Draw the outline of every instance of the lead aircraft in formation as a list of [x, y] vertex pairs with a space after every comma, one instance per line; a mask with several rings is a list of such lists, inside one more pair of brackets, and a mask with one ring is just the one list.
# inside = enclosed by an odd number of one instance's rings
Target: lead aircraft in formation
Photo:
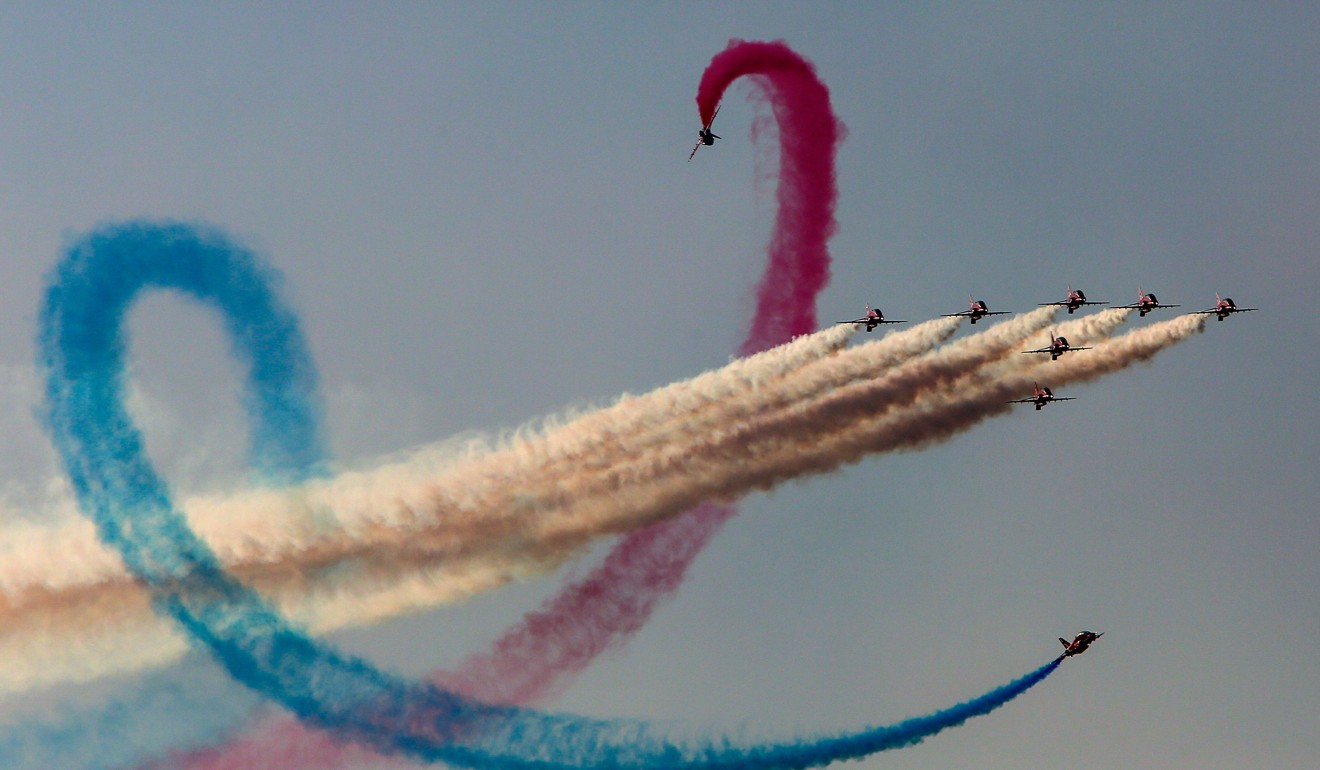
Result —
[[1041, 354], [1046, 353], [1050, 354], [1052, 360], [1057, 360], [1057, 358], [1067, 352], [1092, 349], [1088, 347], [1074, 347], [1070, 345], [1065, 337], [1061, 336], [1055, 337], [1052, 331], [1050, 333], [1050, 343], [1048, 346], [1038, 349], [1021, 352], [1025, 354]]
[[1133, 309], [1137, 309], [1141, 318], [1154, 309], [1167, 308], [1176, 308], [1181, 306], [1176, 304], [1171, 305], [1161, 304], [1153, 293], [1146, 293], [1139, 287], [1138, 292], [1139, 298], [1136, 303], [1128, 305], [1116, 306], [1120, 308]]
[[1063, 300], [1054, 302], [1040, 303], [1040, 306], [1062, 306], [1066, 307], [1069, 314], [1073, 314], [1078, 308], [1088, 305], [1098, 305], [1109, 304], [1104, 301], [1094, 301], [1088, 300], [1084, 292], [1080, 289], [1073, 289], [1069, 283], [1067, 297]]
[[1215, 314], [1217, 317], [1217, 321], [1222, 321], [1233, 313], [1254, 311], [1258, 308], [1239, 308], [1231, 298], [1220, 298], [1220, 294], [1216, 293], [1216, 306], [1210, 309], [1201, 311], [1194, 311], [1194, 314]]

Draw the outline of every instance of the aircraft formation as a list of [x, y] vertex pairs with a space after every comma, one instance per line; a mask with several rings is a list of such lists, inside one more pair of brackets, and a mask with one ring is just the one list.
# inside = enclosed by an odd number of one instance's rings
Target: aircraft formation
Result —
[[[1082, 289], [1074, 289], [1069, 283], [1065, 298], [1057, 301], [1039, 303], [1039, 306], [1063, 306], [1070, 315], [1085, 306], [1108, 305], [1107, 300], [1090, 300]], [[1174, 309], [1181, 305], [1161, 303], [1155, 294], [1138, 287], [1136, 303], [1114, 306], [1115, 308], [1137, 310], [1140, 318], [1157, 309]], [[1021, 352], [1025, 354], [1049, 354], [1052, 362], [1066, 353], [1090, 350], [1090, 347], [1074, 347], [1062, 336], [1056, 336], [1051, 330], [1047, 346]], [[1059, 660], [1084, 653], [1104, 632], [1099, 633], [1083, 630], [1070, 642], [1062, 637], [1057, 638], [1064, 649]], [[866, 303], [864, 314], [858, 318], [835, 322], [841, 324], [864, 325], [867, 333], [884, 324], [901, 324], [907, 321], [886, 319], [881, 310]], [[983, 317], [1009, 314], [1013, 311], [992, 311], [986, 302], [969, 295], [968, 309], [956, 313], [942, 314], [942, 317], [967, 317], [972, 325]], [[1070, 397], [1056, 397], [1050, 387], [1034, 383], [1031, 397], [1006, 402], [1012, 404], [1026, 403], [1033, 404], [1036, 411], [1040, 411], [1046, 404], [1077, 399]], [[1255, 311], [1259, 309], [1238, 307], [1232, 298], [1222, 297], [1216, 292], [1216, 304], [1212, 308], [1192, 312], [1196, 314], [1214, 314], [1219, 322], [1235, 313]], [[720, 110], [718, 105], [710, 120], [698, 130], [698, 140], [689, 154], [689, 163], [701, 146], [712, 146], [719, 137], [712, 132], [712, 125]]]
[[[1065, 337], [1049, 332], [1049, 344], [1043, 347], [1020, 352], [1024, 354], [1049, 354], [1052, 361], [1069, 352], [1090, 350], [1092, 348], [1072, 346]], [[1058, 301], [1039, 303], [1039, 306], [1064, 306], [1070, 315], [1082, 306], [1110, 304], [1104, 300], [1089, 300], [1084, 291], [1068, 285], [1066, 298]], [[1012, 311], [991, 311], [986, 302], [969, 295], [968, 310], [942, 315], [940, 317], [966, 317], [973, 324], [983, 317], [1008, 314]], [[1178, 304], [1161, 304], [1155, 294], [1146, 292], [1139, 287], [1137, 303], [1115, 306], [1121, 309], [1134, 309], [1143, 317], [1152, 310], [1182, 307]], [[883, 312], [867, 303], [863, 317], [836, 322], [842, 324], [864, 324], [868, 333], [883, 324], [899, 324], [907, 321], [885, 319]], [[1259, 309], [1238, 307], [1232, 298], [1222, 297], [1216, 292], [1216, 304], [1212, 308], [1192, 312], [1192, 314], [1214, 314], [1220, 322], [1234, 313], [1255, 311]], [[1032, 397], [1008, 401], [1012, 404], [1025, 403], [1033, 404], [1038, 412], [1048, 403], [1077, 399], [1056, 397], [1050, 388], [1034, 383]]]

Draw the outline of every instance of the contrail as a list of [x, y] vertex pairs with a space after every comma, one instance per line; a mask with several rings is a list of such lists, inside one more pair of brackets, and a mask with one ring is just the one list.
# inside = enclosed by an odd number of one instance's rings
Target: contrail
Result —
[[[84, 509], [95, 519], [102, 537], [120, 551], [129, 567], [151, 590], [154, 604], [211, 649], [231, 676], [298, 713], [304, 719], [381, 750], [474, 767], [674, 767], [676, 756], [692, 766], [806, 767], [908, 743], [996, 707], [1049, 674], [1058, 661], [956, 712], [949, 720], [928, 720], [913, 732], [907, 722], [898, 737], [872, 730], [829, 740], [734, 748], [727, 740], [679, 744], [656, 735], [647, 723], [585, 719], [482, 704], [430, 685], [403, 682], [359, 660], [348, 658], [298, 633], [256, 595], [227, 576], [205, 544], [196, 538], [173, 508], [141, 449], [141, 440], [122, 406], [122, 321], [125, 308], [139, 287], [131, 287], [106, 304], [86, 301], [106, 275], [127, 275], [144, 285], [173, 285], [215, 302], [228, 316], [236, 312], [225, 293], [212, 290], [212, 281], [243, 280], [244, 260], [194, 278], [201, 284], [187, 285], [188, 256], [224, 260], [230, 257], [216, 237], [196, 238], [185, 229], [139, 227], [99, 233], [74, 247], [47, 294], [42, 313], [41, 355], [48, 372], [49, 425]], [[278, 306], [230, 325], [253, 329], [257, 333], [237, 337], [237, 344], [250, 347], [249, 401], [257, 418], [278, 423], [302, 414], [296, 384], [264, 379], [265, 357], [283, 352], [256, 344]], [[267, 424], [256, 435], [274, 435]]]

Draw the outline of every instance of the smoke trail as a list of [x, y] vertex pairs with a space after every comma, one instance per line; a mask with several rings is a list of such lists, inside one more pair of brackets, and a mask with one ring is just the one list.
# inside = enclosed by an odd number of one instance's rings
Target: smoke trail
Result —
[[837, 195], [834, 159], [845, 130], [832, 111], [828, 91], [810, 63], [782, 42], [752, 42], [733, 39], [725, 50], [714, 57], [703, 74], [696, 99], [702, 124], [709, 124], [728, 86], [739, 77], [752, 75], [765, 84], [779, 127], [781, 144], [777, 211], [774, 231], [768, 249], [769, 267], [757, 290], [758, 299], [754, 327], [740, 350], [743, 354], [759, 351], [816, 328], [814, 297], [829, 279], [829, 257], [825, 244], [838, 227], [834, 218]]
[[[196, 529], [215, 549], [226, 569], [319, 632], [360, 624], [464, 596], [554, 568], [578, 553], [572, 546], [550, 550], [526, 542], [516, 554], [497, 542], [510, 536], [506, 524], [490, 525], [479, 539], [468, 522], [490, 517], [428, 517], [420, 529], [412, 512], [426, 507], [433, 480], [453, 471], [439, 450], [424, 450], [401, 467], [382, 466], [369, 475], [349, 473], [301, 490], [265, 490], [189, 502]], [[7, 540], [13, 550], [0, 559], [0, 647], [12, 663], [0, 671], [0, 690], [18, 690], [43, 683], [84, 679], [129, 666], [147, 665], [183, 653], [183, 640], [154, 618], [145, 595], [113, 554], [97, 546], [89, 525]], [[582, 416], [539, 437], [519, 438], [509, 450], [479, 457], [448, 486], [470, 491], [491, 464], [503, 467], [496, 488], [578, 473], [585, 457], [621, 456], [672, 438], [670, 424], [685, 419], [704, 425], [718, 423], [727, 404], [741, 403], [788, 372], [838, 351], [853, 330], [833, 328], [728, 366]], [[643, 601], [611, 583], [576, 594], [583, 613], [612, 613], [606, 619], [620, 627], [632, 623], [600, 599], [615, 598], [624, 609], [634, 609]], [[624, 552], [652, 575], [692, 548], [667, 537], [652, 556], [631, 548]], [[559, 630], [585, 633], [602, 626], [535, 617]], [[473, 510], [479, 514], [508, 502], [499, 495]], [[406, 500], [394, 518], [382, 515]], [[512, 700], [507, 694], [489, 693], [491, 700]], [[625, 565], [606, 559], [616, 573]], [[332, 524], [328, 508], [341, 509]]]
[[[939, 319], [821, 359], [822, 350], [833, 350], [835, 330], [806, 338], [773, 353], [730, 364], [738, 382], [756, 383], [755, 393], [707, 375], [630, 400], [620, 414], [605, 420], [598, 412], [556, 429], [545, 440], [562, 448], [553, 452], [540, 448], [484, 456], [482, 463], [515, 466], [510, 457], [541, 457], [541, 461], [499, 476], [486, 486], [500, 493], [488, 498], [472, 491], [483, 484], [481, 470], [442, 469], [421, 462], [412, 474], [386, 467], [370, 478], [348, 473], [295, 497], [312, 510], [361, 508], [370, 526], [344, 524], [333, 542], [300, 540], [292, 533], [267, 528], [261, 542], [276, 547], [261, 554], [260, 562], [280, 569], [269, 574], [237, 562], [238, 575], [320, 632], [379, 619], [448, 597], [493, 587], [519, 575], [562, 564], [591, 539], [672, 514], [692, 500], [763, 487], [803, 474], [832, 471], [841, 461], [821, 451], [834, 431], [865, 431], [864, 417], [903, 408], [921, 392], [935, 392], [947, 380], [960, 389], [964, 378], [982, 379], [986, 372], [973, 366], [995, 361], [997, 356], [1015, 357], [1019, 339], [1049, 322], [1051, 308], [990, 328], [927, 357], [917, 355], [931, 349], [958, 325], [957, 319]], [[144, 644], [160, 627], [126, 624], [134, 635], [123, 640], [105, 632], [105, 617], [134, 619], [148, 611], [145, 601], [127, 585], [128, 601], [105, 596], [81, 613], [62, 599], [52, 614], [10, 614], [5, 633], [46, 655], [92, 651], [67, 647], [77, 634], [70, 631], [60, 645], [31, 645], [31, 629], [60, 620], [63, 628], [94, 632], [97, 654], [78, 657], [97, 666], [125, 665], [117, 648], [147, 663], [151, 646]], [[597, 456], [599, 469], [577, 468], [570, 489], [564, 476], [548, 473], [544, 458], [561, 453], [579, 459], [584, 437], [548, 438], [579, 423], [576, 432], [609, 436], [609, 453]], [[670, 424], [652, 428], [667, 440], [632, 440], [614, 432], [639, 423], [629, 412], [669, 414]], [[247, 507], [268, 516], [283, 503], [277, 495], [260, 495], [258, 500], [240, 503], [232, 498], [210, 503], [231, 511]], [[513, 500], [503, 493], [510, 487], [527, 486], [527, 514], [507, 516], [502, 509]], [[409, 500], [394, 517], [373, 509], [394, 499]], [[707, 383], [712, 394], [743, 397], [709, 398], [693, 394], [691, 383]], [[183, 649], [176, 636], [155, 654], [177, 654]], [[65, 672], [46, 664], [34, 668], [52, 678]], [[465, 512], [460, 518], [446, 513], [445, 499]], [[627, 506], [616, 496], [621, 484], [630, 488]], [[544, 478], [556, 479], [550, 491], [535, 492]], [[10, 666], [5, 674], [15, 677], [31, 666]], [[512, 696], [486, 692], [489, 700], [512, 701]], [[566, 495], [563, 499], [535, 500], [535, 495]], [[804, 364], [795, 369], [784, 365], [789, 358]]]
[[[698, 99], [702, 123], [707, 125], [726, 88], [741, 76], [754, 75], [772, 104], [779, 121], [781, 154], [777, 217], [769, 249], [770, 259], [758, 290], [758, 301], [750, 333], [740, 349], [742, 355], [757, 353], [815, 329], [815, 297], [828, 280], [829, 256], [825, 243], [836, 229], [833, 214], [838, 195], [833, 163], [844, 128], [832, 111], [828, 91], [809, 63], [782, 43], [753, 43], [731, 40], [727, 50], [714, 58], [702, 78]], [[598, 654], [636, 632], [658, 604], [677, 590], [690, 563], [736, 511], [728, 505], [702, 503], [686, 516], [629, 533], [599, 568], [527, 617], [497, 641], [491, 653], [474, 656], [457, 673], [457, 682], [486, 682], [486, 697], [501, 702], [517, 702], [546, 694], [585, 666]]]
[[[569, 667], [599, 653], [602, 635], [589, 632], [603, 625], [621, 627], [641, 621], [629, 605], [652, 598], [656, 591], [638, 591], [630, 579], [623, 582], [588, 579], [554, 600], [578, 602], [586, 606], [575, 611], [534, 613], [525, 621], [528, 625], [562, 624], [564, 617], [579, 617], [588, 612], [606, 612], [615, 615], [607, 622], [587, 622], [578, 645], [547, 645], [544, 640], [567, 636], [566, 632], [504, 636], [499, 644], [512, 646], [485, 660], [479, 658], [451, 674], [432, 675], [434, 683], [488, 701], [511, 703], [525, 702], [548, 689], [544, 672]], [[346, 766], [373, 757], [368, 751], [298, 727], [291, 719], [261, 726], [257, 734], [242, 737], [224, 750], [207, 750], [169, 758], [152, 766], [220, 770], [268, 766], [280, 768]], [[705, 504], [712, 512], [688, 515], [642, 530], [652, 541], [640, 555], [617, 550], [607, 558], [601, 571], [627, 577], [637, 569], [628, 565], [660, 561], [645, 568], [647, 573], [668, 577], [675, 587], [684, 574], [669, 563], [687, 564], [723, 521], [715, 516], [734, 514], [733, 507]], [[957, 330], [958, 320], [937, 319], [869, 345], [874, 351], [869, 361], [840, 366], [842, 377], [870, 376], [878, 367], [885, 368], [929, 350]], [[561, 665], [517, 667], [522, 660], [570, 658]], [[822, 381], [815, 390], [827, 389], [831, 383]], [[630, 547], [632, 538], [625, 538], [620, 549]], [[271, 752], [288, 759], [272, 762]], [[806, 391], [798, 390], [792, 397], [804, 397]], [[708, 529], [694, 533], [687, 530], [704, 527]], [[618, 567], [611, 563], [615, 558], [623, 563]]]
[[[228, 315], [239, 311], [204, 283], [199, 288], [182, 283], [177, 265], [224, 247], [214, 239], [205, 241], [180, 228], [133, 227], [97, 233], [76, 246], [59, 268], [43, 304], [40, 355], [48, 376], [49, 426], [84, 510], [94, 519], [104, 540], [117, 548], [132, 571], [151, 589], [155, 605], [209, 647], [231, 676], [283, 704], [308, 721], [383, 750], [465, 766], [486, 768], [613, 767], [807, 767], [907, 744], [997, 707], [1050, 674], [1058, 661], [988, 695], [931, 718], [910, 721], [892, 729], [862, 731], [839, 738], [739, 747], [726, 740], [677, 743], [659, 736], [648, 723], [589, 719], [480, 704], [434, 686], [405, 682], [318, 644], [288, 625], [256, 595], [228, 577], [204, 543], [198, 540], [169, 502], [167, 491], [144, 456], [140, 436], [122, 406], [122, 315], [137, 286], [121, 293], [120, 301], [93, 303], [99, 255], [112, 265], [134, 254], [131, 282], [172, 285], [216, 301]], [[261, 335], [237, 337], [252, 359], [248, 385], [255, 414], [278, 425], [289, 410], [269, 407], [297, 403], [295, 383], [261, 378], [270, 350], [253, 344]], [[251, 319], [231, 320], [231, 327], [249, 327]]]
[[[632, 502], [639, 507], [671, 505], [685, 495], [717, 494], [720, 489], [770, 488], [787, 479], [831, 471], [871, 453], [917, 448], [950, 438], [990, 416], [1010, 410], [1007, 399], [1023, 390], [1046, 366], [1053, 382], [1063, 383], [1099, 377], [1153, 357], [1157, 352], [1190, 336], [1204, 324], [1203, 316], [1186, 316], [1141, 329], [1056, 362], [1041, 363], [1015, 354], [1013, 341], [1049, 319], [1047, 315], [1020, 319], [1015, 333], [985, 333], [961, 341], [967, 349], [957, 354], [941, 350], [906, 364], [872, 383], [859, 383], [798, 409], [768, 415], [751, 428], [735, 429], [713, 437], [702, 446], [688, 447], [652, 463], [658, 465], [633, 474], [650, 479]], [[988, 365], [969, 371], [953, 363], [960, 358], [979, 358]], [[1126, 313], [1099, 320], [1093, 327], [1096, 332], [1113, 327]], [[912, 402], [902, 409], [890, 409], [895, 400]]]
[[[1050, 382], [1057, 385], [1088, 381], [1150, 359], [1163, 350], [1204, 329], [1205, 316], [1186, 315], [1140, 329], [1114, 339], [1097, 343], [1094, 350], [1071, 353], [1055, 362], [1027, 361], [1025, 357], [1005, 359], [1001, 368], [989, 378], [971, 378], [957, 388], [924, 391], [910, 409], [859, 421], [852, 430], [821, 440], [817, 447], [821, 456], [815, 463], [834, 467], [840, 463], [854, 462], [869, 453], [917, 449], [945, 440], [978, 424], [989, 417], [1011, 411], [1009, 399], [1021, 396], [1036, 379], [1048, 374]], [[764, 458], [767, 465], [793, 462], [786, 454], [778, 458]]]
[[[987, 383], [1012, 375], [1017, 378], [986, 392], [988, 415], [1006, 410], [1004, 391], [1034, 373], [1037, 361], [1017, 354], [1020, 339], [1049, 323], [1049, 308], [994, 327], [890, 370], [883, 369], [936, 344], [958, 321], [943, 318], [876, 341], [783, 371], [781, 359], [765, 359], [775, 372], [790, 372], [767, 380], [750, 377], [761, 386], [753, 393], [712, 403], [694, 396], [677, 400], [695, 403], [696, 429], [664, 428], [667, 442], [641, 441], [648, 449], [636, 454], [627, 440], [614, 441], [599, 470], [583, 469], [570, 489], [536, 493], [566, 497], [528, 503], [528, 515], [504, 516], [508, 496], [472, 497], [476, 482], [463, 473], [403, 475], [386, 468], [374, 482], [353, 476], [318, 483], [322, 491], [299, 497], [313, 507], [369, 505], [391, 497], [427, 502], [424, 507], [405, 506], [401, 518], [376, 516], [374, 529], [345, 528], [325, 582], [295, 540], [265, 556], [291, 571], [294, 593], [283, 583], [258, 578], [253, 585], [276, 596], [319, 631], [386, 617], [456, 591], [474, 591], [501, 584], [514, 576], [560, 564], [592, 539], [676, 513], [679, 507], [709, 495], [728, 495], [812, 473], [828, 472], [869, 452], [919, 445], [928, 433], [937, 441], [969, 426], [961, 419], [950, 430], [935, 430], [955, 414], [950, 399], [983, 392]], [[535, 490], [545, 465], [498, 477], [494, 490], [523, 485]], [[60, 606], [66, 626], [100, 626]], [[102, 616], [125, 614], [123, 602], [111, 601], [97, 607]], [[703, 374], [690, 382], [717, 382], [712, 392], [728, 394], [738, 391]], [[1108, 322], [1091, 324], [1101, 332], [1128, 315], [1117, 310]], [[123, 643], [137, 656], [146, 654], [139, 637]], [[679, 386], [659, 390], [668, 409]], [[466, 512], [458, 519], [446, 513], [446, 499]], [[626, 416], [613, 421], [588, 421], [593, 426], [635, 423]], [[91, 657], [97, 665], [115, 665], [112, 653]], [[913, 439], [888, 439], [898, 425]], [[627, 402], [646, 412], [649, 396]], [[626, 506], [616, 495], [621, 485], [630, 488]], [[1039, 371], [1048, 374], [1064, 371], [1053, 361]], [[489, 700], [510, 701], [515, 698], [490, 692]], [[1087, 359], [1094, 351], [1082, 351], [1066, 360]], [[732, 366], [744, 378], [749, 361]], [[101, 632], [94, 637], [103, 645], [114, 639]], [[314, 555], [324, 557], [327, 547], [320, 543]], [[840, 443], [854, 448], [842, 453], [834, 449]], [[257, 510], [273, 510], [273, 504], [261, 503]], [[545, 449], [525, 453], [543, 457]]]

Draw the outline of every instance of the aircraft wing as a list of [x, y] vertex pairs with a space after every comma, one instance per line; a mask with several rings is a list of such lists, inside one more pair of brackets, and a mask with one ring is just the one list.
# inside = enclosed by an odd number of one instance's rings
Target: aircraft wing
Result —
[[894, 324], [900, 324], [908, 322], [904, 320], [894, 320], [884, 319], [884, 320], [868, 318], [860, 318], [855, 320], [845, 321], [837, 321], [838, 324], [866, 324], [871, 325]]
[[983, 316], [998, 315], [1003, 315], [1010, 314], [1014, 311], [986, 311], [979, 314]]
[[1022, 399], [1007, 401], [1006, 403], [1014, 404], [1021, 403], [1034, 403], [1036, 398], [1026, 398]]
[[[1180, 307], [1180, 305], [1169, 305], [1156, 303], [1156, 304], [1144, 306], [1148, 309], [1165, 308], [1173, 308]], [[1133, 304], [1114, 306], [1119, 309], [1141, 309], [1143, 305], [1140, 303], [1133, 303]]]
[[1052, 349], [1048, 347], [1040, 349], [1026, 351], [1022, 351], [1023, 354], [1030, 354], [1051, 353]]
[[[1211, 309], [1199, 311], [1191, 311], [1191, 314], [1216, 314], [1220, 312], [1220, 308], [1211, 308]], [[1228, 310], [1229, 313], [1242, 312], [1248, 312], [1258, 310], [1257, 308], [1233, 308]]]
[[695, 153], [699, 148], [703, 144], [700, 139], [694, 146], [689, 156], [688, 161], [690, 162], [693, 157], [694, 157]]
[[964, 311], [951, 314], [942, 314], [941, 318], [942, 317], [967, 317], [971, 315], [971, 311]]

